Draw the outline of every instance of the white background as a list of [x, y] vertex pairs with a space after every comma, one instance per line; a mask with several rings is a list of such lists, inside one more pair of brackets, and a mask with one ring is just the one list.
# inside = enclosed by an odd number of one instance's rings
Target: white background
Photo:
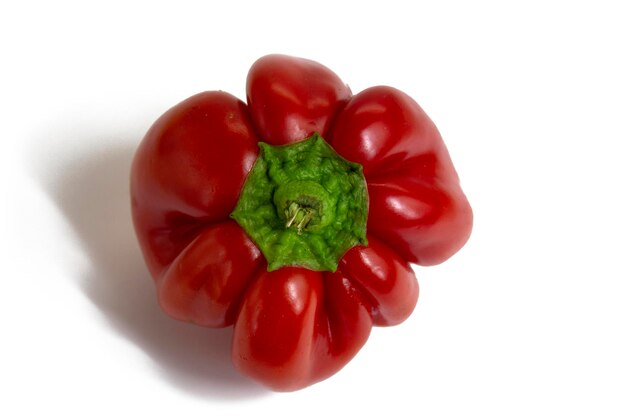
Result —
[[[148, 415], [152, 416], [333, 415], [499, 416], [626, 415], [626, 186], [626, 15], [618, 1], [416, 2], [264, 1], [248, 2], [4, 2], [0, 8], [0, 150], [2, 277], [0, 283], [0, 414], [6, 416], [39, 415]], [[198, 91], [222, 89], [243, 98], [247, 68], [260, 56], [276, 52], [316, 59], [334, 70], [357, 92], [371, 85], [390, 84], [411, 94], [433, 118], [443, 134], [475, 212], [474, 233], [466, 247], [445, 265], [416, 269], [422, 289], [418, 306], [409, 320], [394, 328], [376, 328], [358, 356], [334, 377], [300, 392], [275, 394], [236, 374], [229, 361], [229, 331], [198, 328], [171, 320], [160, 311], [132, 231], [129, 213], [128, 172], [133, 152], [148, 127], [164, 110]]]

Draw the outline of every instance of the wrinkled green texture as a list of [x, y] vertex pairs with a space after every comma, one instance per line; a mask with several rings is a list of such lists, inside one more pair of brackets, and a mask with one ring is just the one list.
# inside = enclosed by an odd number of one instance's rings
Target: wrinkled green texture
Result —
[[[246, 181], [235, 209], [231, 215], [255, 242], [267, 259], [269, 272], [285, 266], [299, 266], [318, 271], [335, 271], [340, 259], [347, 250], [356, 245], [367, 245], [366, 230], [368, 207], [367, 189], [361, 165], [342, 159], [318, 134], [313, 134], [309, 139], [289, 145], [275, 146], [264, 143], [259, 144], [261, 150], [258, 158]], [[294, 207], [302, 207], [302, 213], [298, 213], [290, 224], [289, 220], [296, 211]]]

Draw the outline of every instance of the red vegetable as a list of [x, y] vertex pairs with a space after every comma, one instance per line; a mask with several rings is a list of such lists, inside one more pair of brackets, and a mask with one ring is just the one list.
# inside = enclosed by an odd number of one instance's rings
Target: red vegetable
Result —
[[386, 326], [400, 323], [412, 313], [418, 297], [418, 284], [409, 263], [432, 265], [444, 261], [462, 247], [471, 232], [472, 214], [445, 146], [435, 126], [414, 100], [392, 87], [373, 87], [353, 96], [347, 86], [329, 69], [312, 61], [273, 54], [259, 59], [248, 73], [247, 104], [224, 92], [204, 92], [179, 103], [158, 119], [145, 136], [135, 156], [131, 176], [132, 211], [136, 232], [147, 264], [157, 286], [160, 305], [171, 317], [209, 327], [234, 326], [232, 357], [237, 369], [276, 390], [296, 390], [328, 377], [344, 366], [367, 340], [372, 325]]

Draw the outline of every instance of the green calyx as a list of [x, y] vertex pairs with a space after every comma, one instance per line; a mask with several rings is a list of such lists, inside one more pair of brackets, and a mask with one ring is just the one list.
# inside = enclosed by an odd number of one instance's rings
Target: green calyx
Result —
[[318, 133], [302, 141], [290, 145], [274, 146], [260, 142], [260, 154], [242, 189], [238, 203], [231, 215], [254, 241], [267, 259], [269, 272], [285, 266], [298, 266], [319, 271], [335, 271], [340, 259], [347, 250], [356, 245], [367, 245], [366, 230], [368, 207], [368, 195], [361, 165], [345, 160], [334, 151]]

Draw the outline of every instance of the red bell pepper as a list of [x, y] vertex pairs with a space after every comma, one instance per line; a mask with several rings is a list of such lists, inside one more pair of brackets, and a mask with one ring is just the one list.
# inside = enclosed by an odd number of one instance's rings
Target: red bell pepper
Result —
[[353, 96], [349, 88], [329, 69], [313, 61], [274, 54], [259, 59], [250, 70], [247, 81], [247, 104], [222, 91], [203, 92], [178, 104], [161, 116], [147, 133], [135, 155], [131, 175], [132, 214], [136, 231], [148, 268], [156, 284], [160, 305], [171, 317], [209, 327], [234, 326], [232, 356], [236, 368], [273, 389], [284, 391], [299, 389], [326, 378], [338, 371], [356, 354], [368, 338], [372, 325], [385, 326], [399, 324], [413, 312], [418, 296], [418, 284], [410, 264], [431, 265], [445, 261], [465, 244], [472, 227], [472, 212], [437, 128], [413, 99], [397, 89], [382, 86], [370, 88]]

